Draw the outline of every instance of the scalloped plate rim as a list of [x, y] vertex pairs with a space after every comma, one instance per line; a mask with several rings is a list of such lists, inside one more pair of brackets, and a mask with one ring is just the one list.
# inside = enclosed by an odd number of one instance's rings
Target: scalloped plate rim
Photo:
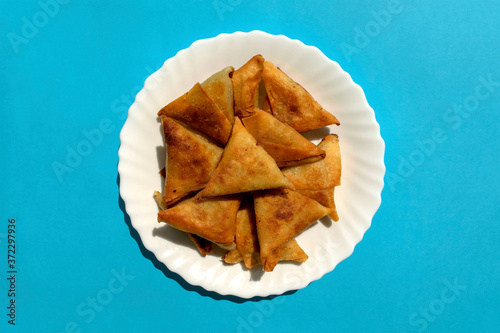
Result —
[[[138, 233], [145, 248], [154, 254], [157, 260], [163, 263], [170, 270], [178, 274], [189, 284], [199, 286], [207, 290], [215, 292], [221, 295], [231, 295], [247, 299], [254, 297], [264, 297], [283, 294], [288, 291], [297, 290], [305, 287], [312, 282], [317, 280], [326, 274], [334, 270], [337, 265], [351, 255], [357, 245], [363, 238], [365, 233], [371, 226], [373, 217], [381, 204], [381, 193], [384, 186], [383, 178], [385, 173], [384, 157], [385, 143], [380, 134], [380, 127], [376, 120], [374, 110], [369, 106], [362, 88], [352, 80], [351, 76], [341, 68], [338, 63], [330, 59], [317, 47], [307, 45], [299, 40], [290, 38], [284, 35], [274, 35], [256, 30], [248, 32], [221, 33], [215, 37], [198, 40], [194, 42], [188, 47], [178, 51], [175, 55], [164, 62], [162, 67], [148, 77], [145, 81], [144, 86], [139, 92], [129, 110], [129, 114], [120, 133], [120, 139], [118, 171], [120, 178], [120, 186], [119, 193], [125, 204], [125, 209], [130, 218], [131, 224]], [[378, 185], [371, 193], [373, 201], [373, 208], [366, 228], [357, 234], [352, 244], [338, 261], [330, 265], [328, 269], [298, 283], [291, 288], [285, 285], [274, 290], [252, 290], [248, 292], [213, 288], [202, 283], [183, 271], [178, 271], [162, 259], [154, 242], [148, 242], [144, 234], [148, 226], [140, 223], [135, 212], [130, 213], [131, 197], [127, 189], [128, 183], [128, 173], [126, 161], [127, 155], [127, 132], [133, 130], [130, 112], [137, 112], [135, 108], [140, 108], [141, 99], [149, 92], [152, 81], [161, 70], [169, 66], [170, 62], [182, 57], [195, 47], [202, 47], [203, 43], [207, 43], [240, 37], [250, 36], [251, 35], [261, 38], [273, 38], [282, 40], [286, 43], [297, 43], [300, 47], [314, 52], [326, 62], [336, 67], [341, 73], [344, 79], [347, 79], [351, 89], [358, 90], [357, 93], [361, 93], [365, 104], [365, 111], [370, 117], [370, 124], [378, 135], [374, 138], [380, 152], [377, 174]]]

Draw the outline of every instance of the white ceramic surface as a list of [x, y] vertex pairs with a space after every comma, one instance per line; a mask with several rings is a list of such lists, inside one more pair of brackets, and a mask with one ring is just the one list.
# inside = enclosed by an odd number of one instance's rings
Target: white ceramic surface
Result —
[[[337, 63], [329, 59], [318, 49], [281, 35], [272, 35], [259, 31], [253, 31], [248, 33], [236, 32], [194, 42], [191, 46], [166, 61], [162, 67], [148, 78], [129, 110], [128, 117], [120, 134], [121, 143], [119, 154], [120, 193], [133, 226], [140, 236], [144, 246], [172, 271], [177, 273], [189, 283], [223, 295], [232, 295], [244, 298], [282, 294], [287, 291], [303, 288], [313, 281], [332, 271], [338, 263], [349, 256], [370, 226], [372, 218], [380, 205], [385, 171], [384, 160], [384, 144], [374, 112], [368, 104], [363, 91]], [[157, 221], [158, 208], [152, 197], [153, 191], [162, 189], [162, 180], [157, 171], [164, 166], [157, 156], [162, 154], [164, 144], [156, 115], [159, 109], [187, 91], [197, 82], [201, 82], [215, 72], [229, 65], [237, 69], [256, 54], [262, 54], [265, 59], [272, 62], [308, 90], [319, 103], [338, 118], [342, 125], [306, 134], [316, 144], [327, 132], [339, 134], [342, 162], [342, 185], [336, 189], [335, 197], [340, 220], [336, 224], [324, 218], [296, 238], [301, 246], [309, 256], [309, 260], [304, 264], [279, 263], [273, 272], [264, 273], [257, 269], [248, 270], [242, 265], [225, 265], [220, 258], [222, 251], [218, 251], [202, 259], [185, 234]]]

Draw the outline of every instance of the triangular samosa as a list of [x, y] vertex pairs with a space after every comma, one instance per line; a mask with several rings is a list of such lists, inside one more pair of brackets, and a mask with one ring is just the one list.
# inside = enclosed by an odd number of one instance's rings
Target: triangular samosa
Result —
[[[190, 233], [186, 233], [190, 239], [191, 239], [198, 250], [204, 258], [207, 254], [212, 253], [212, 243], [209, 241], [194, 234]], [[160, 210], [165, 210], [169, 208], [164, 204], [164, 202], [163, 195], [159, 192], [158, 191], [154, 191], [154, 198], [156, 202], [160, 208]]]
[[175, 228], [188, 233], [192, 233], [226, 248], [234, 247], [234, 241], [236, 229], [236, 215], [241, 202], [241, 195], [202, 199], [198, 195], [193, 197], [186, 199], [170, 208], [158, 212], [158, 221], [167, 223]]
[[203, 90], [207, 93], [210, 98], [212, 98], [219, 108], [226, 116], [233, 125], [234, 121], [233, 91], [233, 84], [231, 80], [231, 77], [235, 69], [231, 66], [229, 66], [214, 74], [207, 79], [201, 83]]
[[183, 122], [189, 125], [212, 138], [221, 144], [225, 145], [230, 135], [232, 126], [226, 115], [222, 112], [214, 101], [208, 95], [203, 89], [199, 83], [196, 83], [192, 89], [167, 105], [158, 112], [158, 116], [167, 116]]
[[316, 162], [291, 166], [282, 169], [283, 174], [294, 184], [296, 190], [318, 190], [331, 188], [340, 185], [341, 169], [341, 157], [338, 136], [334, 134], [329, 134], [318, 144], [318, 148], [324, 150], [326, 154], [325, 158]]
[[265, 61], [262, 75], [269, 100], [272, 114], [278, 119], [294, 128], [299, 132], [303, 132], [320, 128], [334, 124], [339, 125], [337, 118], [327, 111], [313, 98], [311, 94], [286, 74], [270, 62]]
[[164, 201], [165, 205], [169, 205], [188, 194], [201, 189], [207, 184], [220, 160], [223, 150], [202, 134], [175, 120], [168, 117], [162, 116], [162, 123], [164, 130], [165, 141], [167, 154], [166, 169], [166, 175], [164, 195]]
[[280, 168], [281, 167], [302, 163], [308, 163], [318, 161], [325, 157], [325, 152], [311, 142], [290, 126], [278, 120], [273, 115], [257, 109], [251, 116], [242, 119], [244, 126], [256, 139], [259, 144], [272, 156]]
[[260, 248], [260, 253], [265, 271], [272, 271], [280, 259], [282, 255], [287, 243], [306, 229], [319, 219], [329, 214], [330, 209], [321, 205], [316, 201], [291, 190], [282, 190], [273, 190], [254, 192], [254, 200], [257, 230]]
[[259, 86], [261, 79], [261, 74], [263, 70], [264, 62], [264, 58], [260, 55], [256, 55], [233, 73], [232, 79], [234, 90], [234, 112], [236, 116], [245, 117], [253, 113], [255, 107], [258, 107], [259, 97]]
[[275, 188], [288, 188], [293, 189], [293, 185], [281, 172], [274, 160], [245, 128], [242, 124], [240, 119], [236, 116], [232, 134], [223, 152], [221, 160], [206, 187], [200, 192], [200, 196], [205, 197], [217, 196], [259, 190]]

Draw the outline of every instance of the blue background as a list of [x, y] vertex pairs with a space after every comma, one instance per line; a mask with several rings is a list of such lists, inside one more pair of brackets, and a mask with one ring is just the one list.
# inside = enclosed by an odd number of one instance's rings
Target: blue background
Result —
[[[211, 331], [224, 332], [439, 332], [498, 332], [500, 321], [499, 135], [500, 113], [500, 1], [364, 1], [346, 0], [324, 1], [66, 1], [0, 1], [0, 106], [1, 114], [0, 331], [7, 332], [165, 332]], [[143, 248], [122, 209], [117, 181], [119, 135], [127, 109], [146, 78], [166, 60], [195, 41], [227, 32], [255, 30], [290, 36], [317, 47], [343, 67], [363, 89], [376, 114], [386, 146], [385, 160], [387, 171], [381, 205], [367, 233], [352, 255], [332, 272], [301, 290], [271, 299], [245, 301], [216, 295], [189, 285], [161, 265]], [[8, 325], [7, 224], [13, 217], [16, 221], [16, 326]], [[87, 154], [57, 174], [54, 166], [66, 163], [67, 153], [80, 147]], [[87, 135], [100, 126], [106, 128], [92, 146], [81, 146]], [[92, 307], [95, 298], [102, 302]]]

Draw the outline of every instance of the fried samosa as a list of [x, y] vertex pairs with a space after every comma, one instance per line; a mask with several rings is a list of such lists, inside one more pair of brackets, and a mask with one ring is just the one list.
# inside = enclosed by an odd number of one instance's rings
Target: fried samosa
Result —
[[166, 174], [164, 194], [164, 204], [168, 206], [190, 193], [202, 189], [207, 184], [222, 156], [223, 148], [219, 147], [207, 137], [187, 126], [171, 118], [163, 116], [161, 120], [163, 125], [166, 148]]
[[222, 157], [217, 167], [205, 188], [200, 192], [200, 196], [205, 197], [210, 197], [274, 188], [288, 188], [293, 189], [292, 183], [284, 176], [274, 160], [245, 128], [242, 124], [240, 119], [236, 117], [232, 133], [227, 145], [224, 150]]
[[236, 116], [245, 117], [253, 113], [255, 107], [258, 107], [259, 99], [259, 85], [261, 80], [261, 76], [264, 66], [264, 58], [260, 55], [256, 55], [233, 73], [232, 79], [234, 90], [234, 112]]
[[288, 125], [280, 121], [270, 114], [257, 108], [251, 116], [241, 119], [245, 127], [254, 137], [257, 141], [266, 151], [270, 155], [274, 158], [279, 167], [318, 161], [325, 157], [325, 152], [304, 137], [294, 129]]
[[170, 208], [158, 212], [158, 221], [167, 223], [175, 228], [188, 233], [192, 233], [219, 245], [225, 248], [234, 248], [234, 241], [236, 229], [236, 217], [241, 201], [241, 195], [237, 195], [212, 198], [200, 198], [199, 195], [186, 199]]
[[322, 107], [312, 96], [309, 92], [269, 61], [265, 61], [262, 74], [272, 114], [278, 119], [294, 128], [299, 132], [303, 132], [316, 129], [333, 124], [339, 125], [338, 119]]
[[214, 74], [204, 81], [201, 85], [203, 89], [212, 100], [216, 103], [219, 108], [226, 116], [232, 125], [234, 122], [233, 89], [233, 84], [231, 79], [234, 69], [232, 66], [229, 66]]
[[185, 123], [189, 125], [212, 138], [221, 144], [225, 145], [230, 135], [232, 126], [230, 121], [224, 113], [219, 108], [212, 98], [205, 92], [200, 84], [196, 83], [192, 89], [167, 105], [158, 112], [158, 116], [167, 116]]
[[[211, 242], [196, 235], [191, 233], [186, 233], [188, 236], [192, 241], [202, 256], [204, 257], [208, 254], [212, 253], [212, 244]], [[165, 210], [168, 208], [164, 203], [163, 195], [158, 191], [154, 191], [154, 198], [160, 209], [161, 210]]]
[[272, 271], [279, 261], [288, 242], [297, 236], [319, 219], [329, 214], [330, 209], [321, 205], [316, 201], [296, 192], [297, 191], [274, 189], [272, 190], [254, 192], [254, 203], [256, 218], [256, 223], [260, 249], [260, 254], [265, 271]]

